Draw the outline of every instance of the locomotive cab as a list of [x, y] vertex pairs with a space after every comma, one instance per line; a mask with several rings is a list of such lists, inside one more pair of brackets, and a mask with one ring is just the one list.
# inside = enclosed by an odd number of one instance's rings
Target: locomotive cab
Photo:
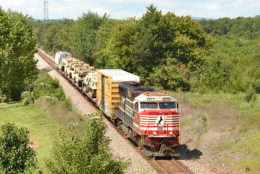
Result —
[[133, 103], [133, 110], [136, 112], [142, 112], [148, 110], [171, 110], [179, 112], [178, 111], [178, 102], [176, 101], [142, 101], [134, 100]]
[[164, 93], [155, 91], [155, 90], [145, 87], [135, 83], [129, 83], [125, 84], [121, 84], [119, 89], [120, 93], [120, 105], [118, 110], [115, 114], [123, 121], [122, 126], [125, 132], [129, 132], [129, 136], [135, 138], [139, 139], [140, 145], [145, 149], [146, 149], [155, 156], [170, 156], [170, 153], [159, 155], [159, 151], [166, 149], [170, 149], [175, 146], [179, 145], [179, 123], [178, 102], [177, 100]]
[[136, 103], [135, 110], [138, 112], [141, 112], [147, 110], [152, 110], [150, 109], [155, 110], [166, 109], [171, 110], [178, 111], [178, 102], [176, 101], [171, 101], [167, 102], [163, 101], [148, 101], [150, 102], [145, 101], [141, 101], [137, 102], [136, 100], [135, 104]]

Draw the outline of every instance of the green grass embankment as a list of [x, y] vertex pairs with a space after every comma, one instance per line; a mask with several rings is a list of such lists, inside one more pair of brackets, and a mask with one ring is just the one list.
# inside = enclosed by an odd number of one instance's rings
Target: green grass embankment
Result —
[[57, 132], [61, 126], [56, 120], [48, 116], [32, 105], [28, 105], [26, 106], [22, 104], [24, 103], [15, 103], [13, 104], [0, 104], [0, 125], [1, 125], [7, 122], [13, 123], [18, 126], [21, 127], [26, 127], [29, 131], [30, 140], [34, 143], [30, 145], [33, 147], [37, 154], [37, 158], [39, 163], [39, 166], [42, 167], [44, 163], [44, 159], [49, 157], [51, 145], [57, 134]]
[[181, 93], [168, 92], [174, 97], [180, 101], [180, 111], [182, 115], [181, 124], [182, 142], [190, 147], [200, 150], [203, 154], [201, 158], [204, 159], [214, 165], [220, 166], [230, 170], [230, 173], [246, 173], [250, 170], [250, 173], [257, 173], [260, 169], [260, 97], [258, 94], [256, 102], [246, 102], [244, 98], [245, 94], [226, 94], [222, 93], [216, 94]]
[[[45, 159], [48, 159], [50, 156], [50, 151], [53, 143], [58, 133], [60, 128], [67, 129], [72, 127], [76, 130], [78, 134], [82, 133], [82, 120], [80, 114], [73, 110], [69, 99], [66, 99], [65, 95], [62, 89], [59, 85], [59, 81], [51, 78], [48, 74], [44, 72], [40, 72], [37, 79], [33, 82], [32, 86], [34, 87], [32, 91], [25, 91], [22, 96], [23, 96], [23, 102], [19, 102], [11, 104], [4, 104], [0, 103], [0, 126], [7, 122], [13, 123], [19, 127], [26, 127], [29, 131], [29, 135], [31, 143], [30, 146], [36, 151], [38, 162], [39, 167], [45, 174], [46, 170], [45, 163]], [[25, 103], [30, 105], [24, 105]]]

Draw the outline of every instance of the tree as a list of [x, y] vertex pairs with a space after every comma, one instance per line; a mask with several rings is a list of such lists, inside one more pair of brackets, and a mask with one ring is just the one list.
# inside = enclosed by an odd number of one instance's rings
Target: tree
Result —
[[186, 73], [187, 70], [182, 67], [178, 67], [176, 64], [176, 59], [172, 58], [168, 58], [166, 62], [166, 65], [158, 66], [153, 69], [154, 73], [150, 76], [152, 84], [153, 84], [157, 86], [161, 86], [165, 89], [174, 90], [189, 91], [190, 89], [190, 85], [188, 80], [185, 76], [187, 72]]
[[25, 128], [18, 128], [13, 124], [8, 123], [1, 126], [0, 143], [0, 171], [8, 174], [12, 174], [23, 173], [26, 169], [31, 168], [35, 168], [37, 165], [36, 154], [33, 150], [33, 149], [29, 147], [29, 136], [28, 138], [29, 131]]
[[109, 67], [117, 68], [121, 68], [130, 72], [136, 72], [137, 67], [139, 66], [138, 59], [132, 58], [131, 60], [131, 52], [130, 45], [132, 45], [131, 37], [133, 36], [136, 31], [136, 21], [129, 21], [131, 22], [121, 25], [120, 24], [114, 33], [113, 33], [111, 37], [107, 42], [107, 44], [103, 52], [104, 53], [106, 57], [108, 57], [107, 63]]
[[[203, 63], [208, 49], [210, 45], [210, 38], [203, 30], [197, 22], [192, 20], [190, 16], [184, 17], [179, 17], [170, 12], [164, 15], [152, 5], [147, 8], [147, 11], [140, 20], [125, 24], [119, 26], [117, 30], [113, 34], [107, 44], [105, 53], [107, 53], [109, 58], [110, 63], [113, 67], [120, 68], [139, 75], [146, 84], [154, 85], [153, 83], [159, 84], [154, 79], [153, 73], [156, 69], [159, 72], [160, 67], [167, 66], [167, 68], [174, 68], [167, 71], [171, 72], [176, 68], [181, 67], [189, 71], [194, 71], [197, 69], [198, 65]], [[184, 79], [189, 79], [189, 73], [186, 73], [186, 77], [182, 74], [178, 74]], [[182, 89], [187, 89], [186, 80], [184, 80], [183, 87], [178, 86]], [[173, 59], [177, 61], [170, 61], [174, 65], [169, 65], [168, 59]], [[169, 81], [175, 77], [169, 76], [164, 77], [169, 79], [165, 81]], [[170, 88], [168, 89], [176, 89], [179, 84]]]
[[78, 19], [76, 23], [73, 28], [72, 38], [74, 50], [74, 52], [79, 58], [92, 65], [94, 64], [94, 62], [93, 53], [96, 47], [96, 33], [102, 23], [107, 19], [107, 15], [106, 14], [102, 17], [100, 17], [97, 13], [87, 12], [89, 13], [84, 13], [82, 17]]
[[27, 21], [27, 17], [22, 15], [11, 15], [12, 12], [7, 13], [0, 8], [0, 91], [2, 91], [4, 95], [6, 95], [8, 100], [10, 98], [17, 101], [20, 97], [21, 93], [28, 85], [28, 81], [33, 77], [36, 72], [36, 62], [33, 58], [35, 51], [35, 40], [32, 33], [32, 30]]
[[107, 43], [111, 37], [115, 30], [118, 26], [124, 23], [126, 23], [129, 21], [125, 20], [125, 21], [113, 19], [107, 19], [102, 23], [96, 33], [96, 46], [93, 53], [94, 62], [94, 66], [97, 68], [109, 68], [109, 57], [106, 55], [105, 50]]
[[71, 42], [72, 34], [72, 27], [74, 24], [74, 20], [65, 18], [65, 19], [41, 22], [37, 21], [31, 22], [34, 27], [34, 34], [37, 40], [38, 44], [44, 48], [47, 51], [54, 53], [58, 51], [64, 50], [69, 52], [72, 51], [72, 40]]
[[71, 130], [69, 132], [65, 131], [61, 131], [58, 138], [55, 142], [52, 151], [52, 157], [46, 162], [47, 169], [50, 173], [61, 174], [67, 173], [72, 174], [76, 174], [81, 173], [88, 174], [97, 173], [95, 174], [110, 173], [123, 173], [124, 169], [126, 168], [126, 164], [120, 161], [113, 159], [111, 154], [109, 151], [109, 139], [105, 135], [106, 128], [103, 122], [101, 117], [95, 117], [87, 116], [84, 132], [82, 135], [78, 135]]

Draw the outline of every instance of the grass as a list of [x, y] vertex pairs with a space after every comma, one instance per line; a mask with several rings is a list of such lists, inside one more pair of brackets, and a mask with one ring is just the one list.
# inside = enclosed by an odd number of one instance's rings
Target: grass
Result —
[[232, 171], [236, 171], [240, 173], [257, 173], [260, 169], [260, 95], [257, 96], [257, 100], [253, 102], [246, 102], [244, 98], [245, 94], [241, 93], [238, 94], [214, 93], [201, 94], [192, 92], [188, 93], [176, 93], [168, 91], [168, 93], [180, 101], [180, 109], [182, 116], [181, 120], [182, 138], [183, 142], [198, 148], [204, 154], [209, 156], [209, 160], [213, 161], [220, 165], [225, 164]]
[[[59, 87], [59, 83], [57, 80], [53, 80], [47, 73], [41, 72], [38, 77], [36, 84], [35, 93], [38, 98], [35, 100], [34, 104], [25, 105], [21, 102], [10, 104], [0, 104], [0, 126], [7, 122], [13, 123], [19, 127], [26, 127], [29, 131], [30, 141], [34, 143], [32, 145], [36, 152], [39, 166], [42, 171], [46, 172], [44, 164], [45, 159], [49, 158], [52, 144], [60, 128], [66, 129], [73, 126], [78, 134], [82, 133], [82, 120], [80, 114], [73, 110], [70, 101], [66, 99], [61, 87]], [[41, 87], [43, 83], [46, 86]]]
[[35, 147], [35, 150], [37, 154], [37, 158], [39, 163], [40, 168], [42, 168], [44, 164], [44, 159], [48, 157], [50, 153], [50, 149], [52, 145], [52, 143], [60, 127], [60, 124], [54, 120], [54, 119], [39, 111], [36, 107], [32, 105], [28, 105], [26, 106], [21, 103], [15, 103], [13, 104], [8, 104], [0, 105], [0, 125], [1, 125], [7, 122], [13, 123], [18, 126], [21, 127], [26, 127], [29, 131], [30, 132], [29, 136]]

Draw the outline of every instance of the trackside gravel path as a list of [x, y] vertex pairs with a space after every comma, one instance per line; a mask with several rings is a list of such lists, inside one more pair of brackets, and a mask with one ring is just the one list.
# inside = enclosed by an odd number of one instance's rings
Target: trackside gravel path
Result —
[[[155, 174], [157, 173], [149, 163], [137, 152], [131, 146], [110, 124], [107, 120], [103, 119], [106, 121], [104, 121], [107, 126], [107, 131], [106, 135], [111, 139], [110, 148], [115, 158], [119, 158], [124, 160], [125, 161], [129, 161], [132, 163], [126, 171], [127, 174]], [[62, 87], [66, 96], [66, 97], [70, 98], [73, 106], [79, 113], [84, 114], [88, 114], [98, 112], [98, 111], [90, 102], [86, 101], [82, 95], [69, 83], [63, 77], [50, 67], [48, 65], [45, 61], [42, 60], [38, 54], [35, 54], [35, 59], [38, 60], [37, 67], [38, 69], [42, 70], [47, 71], [50, 76], [59, 80]]]

